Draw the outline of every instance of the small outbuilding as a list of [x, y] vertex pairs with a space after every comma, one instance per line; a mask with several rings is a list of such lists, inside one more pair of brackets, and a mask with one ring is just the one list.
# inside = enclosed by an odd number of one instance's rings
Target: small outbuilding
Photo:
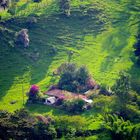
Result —
[[56, 98], [54, 97], [50, 97], [46, 99], [44, 104], [51, 105], [55, 104], [56, 102]]
[[89, 99], [83, 99], [86, 103], [91, 104], [93, 103], [93, 100]]

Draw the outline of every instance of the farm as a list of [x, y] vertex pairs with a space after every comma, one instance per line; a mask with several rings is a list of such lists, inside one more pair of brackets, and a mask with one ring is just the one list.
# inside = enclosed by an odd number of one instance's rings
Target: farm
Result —
[[[22, 134], [28, 139], [32, 132], [31, 128], [37, 130], [33, 137], [35, 136], [39, 139], [49, 139], [62, 138], [66, 139], [70, 138], [96, 140], [108, 140], [112, 139], [129, 140], [128, 137], [135, 140], [139, 140], [139, 135], [140, 111], [140, 73], [139, 69], [140, 59], [140, 11], [139, 13], [140, 5], [139, 0], [102, 0], [33, 0], [0, 0], [0, 109], [2, 112], [0, 125], [3, 129], [4, 119], [12, 118], [9, 121], [12, 126], [6, 127], [8, 123], [4, 125], [8, 131], [9, 139], [20, 139]], [[23, 130], [20, 131], [19, 136], [15, 136], [20, 128], [20, 118], [23, 124], [20, 114], [29, 116], [25, 120], [29, 126], [30, 134], [26, 136]], [[126, 132], [125, 127], [131, 131], [136, 130], [135, 134]], [[14, 116], [17, 117], [17, 124], [12, 120]], [[39, 127], [43, 126], [46, 131], [52, 133], [43, 133], [44, 130]], [[17, 132], [10, 129], [16, 127]], [[5, 132], [0, 130], [0, 135]], [[77, 126], [72, 124], [78, 122]], [[11, 133], [14, 133], [14, 138], [12, 137]], [[4, 114], [3, 111], [9, 112]], [[31, 120], [32, 125], [29, 125]], [[38, 122], [35, 121], [37, 117]], [[46, 123], [47, 127], [43, 125]], [[80, 122], [82, 127], [80, 129]]]

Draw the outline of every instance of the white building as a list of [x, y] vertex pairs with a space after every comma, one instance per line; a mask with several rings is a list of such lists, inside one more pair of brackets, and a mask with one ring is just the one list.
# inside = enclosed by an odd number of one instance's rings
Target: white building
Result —
[[56, 102], [56, 98], [54, 97], [50, 97], [46, 99], [44, 104], [51, 105], [52, 105]]

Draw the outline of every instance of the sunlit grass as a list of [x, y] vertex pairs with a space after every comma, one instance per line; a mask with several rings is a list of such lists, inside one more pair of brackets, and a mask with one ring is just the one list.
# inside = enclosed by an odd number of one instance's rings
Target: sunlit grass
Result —
[[[83, 19], [83, 20], [74, 17], [70, 18], [65, 18], [57, 16], [50, 16], [48, 19], [41, 16], [36, 26], [29, 30], [30, 40], [30, 46], [28, 50], [25, 50], [29, 53], [32, 53], [36, 48], [40, 55], [40, 56], [38, 61], [32, 61], [29, 57], [22, 54], [23, 53], [7, 47], [7, 44], [2, 44], [1, 51], [2, 53], [0, 61], [2, 67], [0, 70], [0, 80], [1, 96], [0, 109], [4, 109], [12, 111], [19, 109], [23, 106], [22, 85], [24, 89], [25, 102], [27, 98], [25, 94], [28, 90], [31, 84], [36, 84], [40, 86], [42, 92], [46, 91], [50, 85], [57, 83], [59, 77], [53, 77], [52, 72], [62, 63], [68, 61], [67, 51], [72, 50], [75, 52], [72, 58], [71, 62], [75, 62], [79, 65], [86, 65], [91, 74], [95, 79], [98, 83], [107, 86], [112, 86], [115, 82], [118, 77], [119, 72], [123, 70], [131, 71], [132, 76], [135, 81], [139, 82], [140, 79], [138, 75], [139, 69], [134, 66], [134, 63], [131, 58], [134, 57], [133, 49], [133, 45], [135, 41], [134, 36], [136, 33], [137, 29], [133, 30], [130, 30], [126, 23], [121, 23], [117, 26], [110, 24], [105, 26], [103, 31], [97, 31], [101, 28], [96, 21], [89, 19]], [[53, 110], [53, 109], [38, 105], [34, 105], [33, 107], [28, 107], [29, 110], [33, 112], [39, 112], [39, 110], [43, 110], [40, 112], [47, 112]], [[28, 11], [33, 12], [32, 6], [36, 5], [31, 2], [27, 6], [22, 9], [19, 9], [18, 14], [22, 16], [22, 11]], [[12, 24], [14, 25], [8, 25], [10, 29], [18, 31], [22, 27]], [[116, 6], [116, 2], [109, 1], [103, 4], [114, 7]], [[54, 46], [58, 49], [56, 54], [50, 54], [51, 47]], [[72, 3], [73, 6], [78, 6], [80, 0], [73, 0]], [[39, 13], [47, 12], [45, 10], [50, 10], [47, 6], [46, 9], [40, 9]], [[56, 11], [58, 7], [54, 3], [52, 11]], [[83, 4], [88, 4], [92, 2], [92, 0], [83, 1]], [[18, 101], [14, 105], [9, 103], [14, 100]], [[19, 6], [23, 5], [24, 1], [20, 1]], [[48, 2], [51, 6], [51, 0], [48, 0]], [[58, 111], [54, 109], [54, 113]]]

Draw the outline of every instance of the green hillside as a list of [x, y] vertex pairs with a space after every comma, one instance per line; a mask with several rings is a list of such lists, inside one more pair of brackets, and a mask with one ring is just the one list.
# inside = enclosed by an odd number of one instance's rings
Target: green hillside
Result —
[[[71, 5], [72, 7], [71, 16], [68, 18], [59, 13], [58, 5], [56, 1], [50, 0], [42, 1], [45, 6], [41, 8], [36, 6], [38, 4], [31, 2], [26, 2], [22, 0], [18, 2], [15, 17], [17, 18], [11, 22], [12, 15], [7, 14], [7, 12], [1, 12], [2, 21], [0, 25], [2, 31], [2, 35], [0, 38], [0, 99], [0, 109], [5, 109], [11, 111], [21, 108], [23, 105], [22, 89], [26, 94], [31, 84], [36, 84], [40, 86], [42, 91], [46, 91], [49, 86], [57, 82], [58, 78], [53, 76], [53, 71], [62, 63], [68, 61], [68, 57], [67, 52], [71, 49], [74, 53], [71, 62], [75, 62], [79, 65], [86, 65], [92, 75], [99, 84], [107, 86], [112, 86], [117, 78], [120, 71], [125, 70], [131, 74], [132, 81], [137, 88], [140, 82], [139, 69], [135, 64], [134, 48], [133, 47], [138, 28], [138, 24], [134, 24], [139, 20], [139, 14], [135, 6], [138, 5], [138, 1], [133, 2], [124, 0], [120, 1], [110, 0], [103, 1], [95, 0], [96, 1], [90, 0], [83, 1], [77, 0], [72, 0]], [[13, 47], [13, 34], [23, 28], [27, 28], [25, 22], [28, 18], [28, 16], [33, 14], [37, 15], [37, 24], [33, 27], [29, 29], [30, 45], [28, 49], [19, 49]], [[32, 56], [36, 56], [37, 52], [39, 55], [35, 61]], [[14, 100], [18, 102], [12, 105], [9, 103]], [[53, 52], [54, 47], [58, 51], [54, 54]], [[91, 15], [90, 10], [95, 10]], [[82, 6], [85, 7], [83, 12]], [[36, 7], [36, 9], [32, 8]]]

